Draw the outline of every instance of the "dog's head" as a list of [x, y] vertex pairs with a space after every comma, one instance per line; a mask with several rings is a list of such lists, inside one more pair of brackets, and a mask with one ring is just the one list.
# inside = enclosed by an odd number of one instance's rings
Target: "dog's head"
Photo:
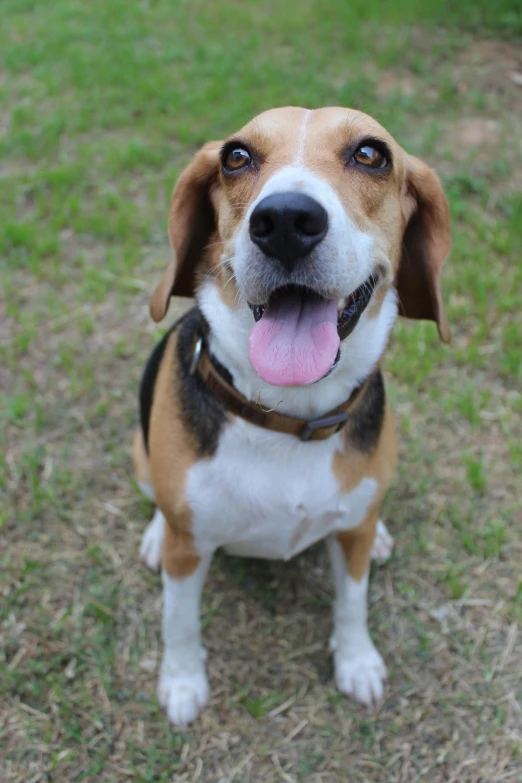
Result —
[[428, 166], [405, 152], [376, 120], [358, 111], [339, 108], [312, 110], [292, 107], [266, 111], [224, 142], [205, 144], [180, 177], [173, 194], [168, 227], [175, 256], [151, 299], [151, 313], [156, 322], [165, 316], [171, 295], [190, 296], [210, 285], [217, 289], [222, 305], [248, 319], [248, 348], [250, 360], [259, 376], [272, 385], [306, 385], [328, 375], [337, 363], [344, 340], [378, 314], [391, 288], [396, 288], [401, 315], [436, 321], [441, 339], [449, 341], [449, 328], [441, 299], [440, 274], [450, 243], [449, 210], [438, 177]]

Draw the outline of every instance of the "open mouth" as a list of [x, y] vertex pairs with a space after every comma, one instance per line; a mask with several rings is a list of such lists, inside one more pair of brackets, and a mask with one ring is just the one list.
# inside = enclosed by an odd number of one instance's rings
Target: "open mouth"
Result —
[[343, 300], [341, 299], [338, 304], [338, 312], [337, 327], [340, 339], [343, 340], [353, 331], [358, 322], [361, 315], [367, 306], [370, 300], [379, 278], [375, 275], [371, 275], [368, 279], [351, 294]]
[[312, 290], [301, 286], [289, 286], [278, 289], [272, 293], [267, 303], [254, 305], [250, 304], [255, 321], [249, 337], [249, 355], [251, 363], [260, 377], [267, 382], [277, 386], [307, 385], [320, 380], [332, 370], [339, 357], [340, 342], [352, 332], [369, 302], [378, 280], [375, 275], [371, 275], [364, 283], [348, 296], [339, 300], [327, 300]]

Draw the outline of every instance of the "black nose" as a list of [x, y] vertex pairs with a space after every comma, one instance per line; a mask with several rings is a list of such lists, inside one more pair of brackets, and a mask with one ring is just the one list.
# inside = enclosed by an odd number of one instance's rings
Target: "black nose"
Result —
[[308, 255], [311, 251], [326, 235], [328, 227], [328, 216], [324, 208], [312, 198], [299, 192], [287, 192], [267, 196], [254, 209], [250, 218], [250, 235], [252, 240], [266, 255], [276, 258], [290, 271], [298, 261]]

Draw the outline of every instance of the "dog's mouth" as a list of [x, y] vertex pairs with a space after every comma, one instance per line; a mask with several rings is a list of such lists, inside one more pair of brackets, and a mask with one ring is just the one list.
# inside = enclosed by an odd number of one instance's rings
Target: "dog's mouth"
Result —
[[330, 373], [339, 359], [341, 342], [353, 331], [370, 300], [379, 278], [372, 274], [366, 281], [348, 296], [338, 300], [326, 299], [313, 290], [300, 286], [287, 286], [275, 290], [265, 304], [249, 304], [255, 320], [249, 339], [249, 356], [254, 369], [264, 381], [276, 386], [308, 385], [316, 382]]

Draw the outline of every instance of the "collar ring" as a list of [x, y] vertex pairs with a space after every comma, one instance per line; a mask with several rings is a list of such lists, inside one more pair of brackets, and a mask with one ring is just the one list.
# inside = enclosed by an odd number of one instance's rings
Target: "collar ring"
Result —
[[189, 369], [189, 373], [191, 376], [195, 374], [198, 365], [202, 350], [203, 346], [203, 339], [202, 335], [198, 335], [194, 345], [191, 361]]

